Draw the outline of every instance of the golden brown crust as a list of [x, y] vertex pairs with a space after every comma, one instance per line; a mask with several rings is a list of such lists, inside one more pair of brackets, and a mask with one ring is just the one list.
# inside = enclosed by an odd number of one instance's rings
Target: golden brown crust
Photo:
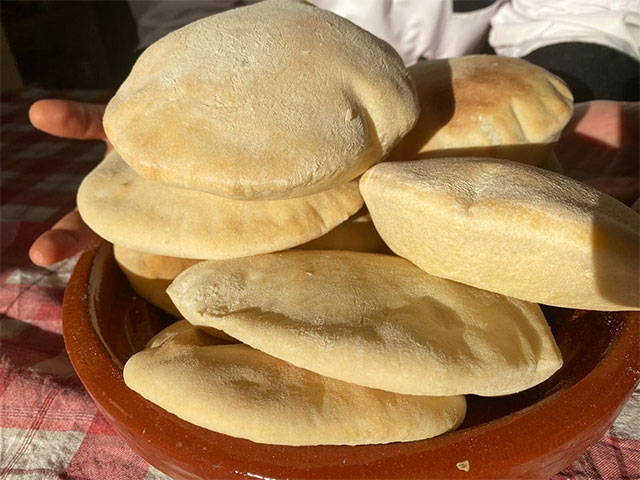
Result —
[[421, 62], [408, 68], [417, 88], [421, 114], [415, 127], [392, 152], [390, 159], [399, 161], [448, 156], [483, 156], [508, 159], [538, 166], [548, 163], [552, 143], [557, 139], [572, 114], [572, 95], [562, 80], [543, 69], [520, 59], [492, 56], [468, 56], [452, 59]]

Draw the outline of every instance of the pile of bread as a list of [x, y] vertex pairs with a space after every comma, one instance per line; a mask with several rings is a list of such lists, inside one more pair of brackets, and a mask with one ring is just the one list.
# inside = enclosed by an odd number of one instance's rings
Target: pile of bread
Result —
[[258, 442], [291, 445], [384, 443], [428, 438], [454, 429], [465, 419], [465, 394], [496, 396], [522, 391], [544, 381], [562, 366], [562, 357], [538, 304], [597, 310], [638, 310], [638, 214], [618, 201], [561, 174], [551, 150], [572, 112], [572, 98], [565, 84], [553, 75], [522, 60], [483, 56], [421, 62], [407, 70], [390, 46], [345, 20], [299, 0], [270, 0], [195, 22], [162, 38], [144, 52], [104, 113], [104, 127], [115, 149], [83, 182], [78, 193], [79, 211], [88, 225], [114, 245], [116, 257], [137, 293], [180, 318], [126, 363], [123, 375], [128, 386], [173, 414], [208, 429]]

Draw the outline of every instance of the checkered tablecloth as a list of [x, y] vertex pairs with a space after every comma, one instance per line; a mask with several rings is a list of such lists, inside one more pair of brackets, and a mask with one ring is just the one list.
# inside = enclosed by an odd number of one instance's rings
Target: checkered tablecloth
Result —
[[[28, 90], [12, 94], [3, 94], [1, 106], [1, 184], [0, 361], [0, 479], [128, 479], [164, 479], [168, 478], [143, 461], [120, 439], [98, 411], [73, 371], [64, 347], [61, 324], [63, 291], [77, 258], [64, 261], [50, 268], [37, 268], [29, 262], [27, 251], [34, 239], [74, 206], [76, 189], [80, 181], [100, 160], [105, 148], [101, 143], [57, 139], [36, 131], [29, 125], [27, 114], [29, 105], [37, 99], [54, 97], [96, 102], [103, 101], [108, 97], [107, 92], [48, 92]], [[578, 461], [553, 479], [640, 479], [640, 391], [636, 391], [610, 431]]]

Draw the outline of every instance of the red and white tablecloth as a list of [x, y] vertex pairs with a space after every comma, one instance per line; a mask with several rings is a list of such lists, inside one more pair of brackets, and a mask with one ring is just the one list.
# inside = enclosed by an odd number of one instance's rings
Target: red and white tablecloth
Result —
[[[62, 338], [62, 301], [64, 289], [77, 258], [67, 260], [48, 268], [39, 268], [30, 263], [27, 252], [34, 239], [74, 206], [76, 189], [82, 179], [101, 159], [104, 149], [102, 143], [58, 139], [39, 132], [30, 126], [27, 115], [29, 105], [37, 99], [51, 97], [97, 102], [107, 100], [107, 92], [46, 92], [37, 89], [1, 95], [1, 167], [0, 377], [0, 479], [131, 479], [168, 479], [141, 459], [118, 437], [97, 409], [72, 369]], [[637, 390], [609, 432], [570, 467], [556, 475], [553, 479], [640, 479], [640, 390]]]

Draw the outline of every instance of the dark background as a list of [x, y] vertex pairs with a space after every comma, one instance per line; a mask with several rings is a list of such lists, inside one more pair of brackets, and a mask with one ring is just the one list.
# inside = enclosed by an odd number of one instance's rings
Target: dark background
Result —
[[2, 0], [0, 6], [2, 29], [2, 91], [19, 88], [23, 85], [46, 88], [75, 89], [106, 89], [115, 90], [127, 75], [137, 56], [138, 41], [135, 24], [127, 1], [117, 0], [108, 1]]
[[[127, 0], [98, 1], [94, 0], [63, 1], [57, 0], [0, 0], [0, 13], [2, 28], [2, 61], [0, 89], [4, 91], [18, 89], [24, 86], [52, 89], [102, 89], [114, 91], [126, 77], [139, 53], [136, 26]], [[523, 58], [556, 74], [566, 81], [576, 101], [603, 99], [638, 101], [640, 94], [639, 68], [637, 60], [613, 49], [594, 44], [567, 42], [540, 48]], [[485, 7], [494, 0], [453, 0], [454, 11], [462, 12]], [[488, 47], [483, 53], [492, 53]]]

